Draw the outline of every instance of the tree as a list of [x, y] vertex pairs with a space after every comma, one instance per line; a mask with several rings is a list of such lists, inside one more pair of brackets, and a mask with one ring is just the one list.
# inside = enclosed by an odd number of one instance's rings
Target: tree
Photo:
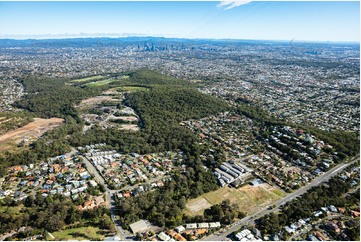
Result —
[[106, 189], [104, 185], [102, 184], [97, 185], [99, 186], [99, 190], [103, 193], [106, 192]]
[[33, 194], [30, 195], [25, 199], [24, 204], [26, 207], [30, 207], [34, 206], [34, 203], [35, 199]]
[[60, 216], [56, 214], [57, 215], [49, 216], [51, 217], [47, 218], [46, 223], [44, 220], [44, 228], [47, 230], [52, 231], [50, 232], [59, 230], [65, 226], [65, 224], [63, 220], [61, 220]]

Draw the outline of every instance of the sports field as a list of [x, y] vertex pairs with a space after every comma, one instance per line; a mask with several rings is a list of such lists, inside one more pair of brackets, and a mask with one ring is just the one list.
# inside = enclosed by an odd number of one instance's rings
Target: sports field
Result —
[[237, 189], [226, 186], [215, 191], [207, 193], [195, 199], [190, 200], [186, 205], [185, 213], [192, 216], [199, 215], [203, 214], [204, 210], [210, 207], [215, 204], [218, 204], [227, 199], [229, 199], [231, 203], [235, 203], [239, 205], [239, 210], [248, 214], [252, 213], [259, 209], [267, 206], [271, 204], [275, 201], [287, 195], [281, 190], [271, 186], [266, 183], [258, 186], [245, 185]]
[[86, 86], [93, 87], [105, 85], [115, 81], [114, 79], [105, 79], [107, 80], [102, 80], [91, 82], [86, 84]]
[[85, 78], [77, 79], [70, 81], [72, 83], [78, 83], [92, 81], [103, 79], [106, 77], [99, 75], [98, 76], [94, 76]]

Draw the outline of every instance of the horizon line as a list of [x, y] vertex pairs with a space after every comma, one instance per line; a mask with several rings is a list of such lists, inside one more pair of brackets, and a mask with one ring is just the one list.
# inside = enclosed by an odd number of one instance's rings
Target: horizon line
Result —
[[[85, 34], [82, 33], [78, 34], [73, 34], [75, 35], [67, 34], [52, 34], [46, 35], [48, 34], [40, 35], [6, 35], [0, 36], [0, 40], [12, 40], [19, 41], [34, 40], [38, 41], [45, 40], [59, 40], [82, 39], [95, 39], [108, 38], [115, 39], [138, 38], [157, 38], [172, 39], [195, 40], [206, 40], [229, 41], [229, 40], [236, 41], [280, 41], [287, 42], [291, 41], [296, 42], [334, 42], [341, 43], [339, 42], [346, 43], [360, 43], [360, 40], [304, 40], [302, 39], [298, 40], [294, 38], [290, 39], [260, 39], [238, 38], [221, 38], [193, 37], [195, 38], [187, 37], [174, 37], [162, 35], [148, 35], [136, 34], [132, 35], [116, 34], [103, 34], [105, 35], [97, 34]], [[20, 36], [18, 38], [14, 36]]]

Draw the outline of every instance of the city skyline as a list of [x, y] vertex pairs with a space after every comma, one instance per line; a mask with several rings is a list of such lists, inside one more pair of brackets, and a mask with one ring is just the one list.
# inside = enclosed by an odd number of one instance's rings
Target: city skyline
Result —
[[316, 41], [337, 41], [360, 42], [360, 5], [357, 1], [345, 2], [326, 1], [318, 2], [303, 2], [285, 1], [277, 2], [247, 1], [226, 3], [222, 2], [148, 2], [0, 2], [0, 22], [8, 24], [0, 26], [0, 38], [26, 39], [31, 38], [41, 39], [52, 38], [149, 36], [176, 38], [201, 39], [239, 39], [272, 40]]

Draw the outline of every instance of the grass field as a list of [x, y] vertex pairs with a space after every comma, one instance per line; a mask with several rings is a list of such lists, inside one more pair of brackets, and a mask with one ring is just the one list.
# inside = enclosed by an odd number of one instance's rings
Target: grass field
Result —
[[128, 92], [143, 91], [147, 90], [149, 89], [145, 87], [133, 86], [124, 86], [117, 89], [117, 90], [125, 92], [130, 91]]
[[267, 184], [264, 184], [259, 186], [255, 186], [245, 185], [237, 189], [226, 186], [215, 191], [207, 193], [195, 199], [190, 200], [186, 205], [186, 209], [183, 211], [188, 215], [193, 216], [198, 215], [202, 215], [205, 209], [210, 207], [215, 204], [218, 204], [227, 199], [229, 199], [231, 203], [235, 203], [239, 206], [239, 210], [248, 214], [253, 213], [259, 209], [267, 206], [278, 200], [286, 195], [284, 192], [278, 189]]
[[7, 213], [5, 214], [11, 215], [15, 215], [20, 214], [20, 210], [25, 206], [21, 204], [22, 205], [20, 205], [13, 207], [4, 206], [0, 206], [0, 214]]
[[286, 196], [285, 195], [284, 191], [278, 189], [274, 189], [276, 190], [273, 190], [273, 193], [278, 196], [282, 197]]
[[85, 78], [77, 79], [70, 81], [72, 83], [78, 83], [92, 81], [103, 79], [106, 77], [99, 75], [98, 76], [94, 76]]
[[99, 228], [88, 226], [89, 227], [84, 227], [68, 229], [63, 230], [51, 233], [55, 237], [54, 240], [96, 240], [101, 241], [104, 239], [104, 235], [103, 235], [98, 232], [102, 232]]
[[105, 79], [107, 80], [103, 80], [87, 83], [86, 86], [93, 87], [105, 85], [115, 81], [114, 79]]

